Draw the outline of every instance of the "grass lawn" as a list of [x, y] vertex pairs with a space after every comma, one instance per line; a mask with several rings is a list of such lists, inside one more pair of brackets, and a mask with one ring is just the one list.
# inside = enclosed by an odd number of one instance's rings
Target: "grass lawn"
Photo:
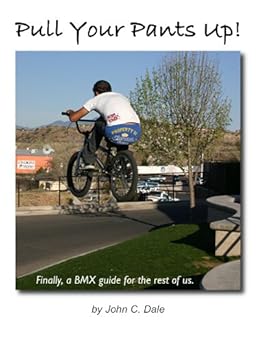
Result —
[[93, 253], [73, 259], [21, 278], [17, 279], [16, 289], [23, 290], [113, 290], [171, 289], [199, 289], [200, 282], [204, 274], [210, 269], [224, 261], [214, 256], [213, 251], [214, 241], [213, 232], [209, 229], [207, 224], [198, 225], [194, 224], [181, 224], [153, 230], [139, 237]]

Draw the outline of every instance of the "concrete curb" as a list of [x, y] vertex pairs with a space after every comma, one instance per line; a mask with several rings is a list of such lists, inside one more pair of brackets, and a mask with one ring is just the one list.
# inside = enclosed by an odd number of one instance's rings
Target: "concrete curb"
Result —
[[60, 211], [61, 209], [55, 207], [49, 206], [42, 206], [38, 207], [22, 207], [16, 208], [16, 216], [23, 216], [40, 215], [56, 215], [60, 214]]
[[[67, 207], [46, 206], [26, 207], [20, 207], [16, 208], [16, 216], [44, 215], [57, 215], [83, 213], [87, 212], [83, 209], [83, 205], [76, 205]], [[117, 203], [116, 210], [124, 211], [137, 210], [151, 210], [163, 207], [176, 206], [185, 206], [185, 201], [177, 202], [160, 202], [156, 203], [149, 201], [142, 201], [136, 202], [121, 202]], [[98, 211], [94, 211], [100, 213], [105, 211], [100, 210]], [[89, 209], [88, 214], [93, 213]], [[81, 206], [81, 210], [79, 209]]]
[[[221, 196], [214, 196], [207, 199], [207, 202], [210, 209], [213, 208], [219, 210], [217, 211], [222, 211], [227, 212], [232, 214], [226, 219], [219, 220], [219, 219], [215, 220], [215, 217], [209, 220], [212, 221], [209, 228], [216, 230], [236, 231], [240, 231], [240, 219], [241, 215], [240, 210], [240, 203], [236, 202], [236, 200], [235, 196], [232, 196], [225, 195]], [[210, 217], [212, 216], [211, 214]]]
[[215, 256], [241, 256], [241, 247], [240, 206], [239, 198], [236, 196], [221, 195], [223, 196], [217, 196], [211, 197], [207, 199], [208, 207], [208, 220], [210, 223], [210, 229], [215, 230]]

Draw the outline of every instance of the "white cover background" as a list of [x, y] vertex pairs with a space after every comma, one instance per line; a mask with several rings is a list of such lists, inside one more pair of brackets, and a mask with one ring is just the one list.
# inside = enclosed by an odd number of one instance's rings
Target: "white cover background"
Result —
[[[256, 200], [256, 119], [256, 68], [257, 58], [254, 1], [210, 1], [202, 0], [164, 1], [146, 1], [132, 0], [125, 2], [120, 0], [96, 1], [16, 1], [10, 0], [1, 4], [0, 36], [1, 40], [0, 61], [0, 88], [1, 108], [0, 143], [1, 169], [0, 217], [1, 237], [0, 241], [1, 265], [1, 341], [87, 341], [92, 338], [96, 341], [177, 341], [241, 341], [250, 336], [256, 336], [255, 322], [256, 300]], [[109, 293], [103, 294], [93, 293], [21, 293], [15, 290], [15, 54], [17, 50], [240, 50], [243, 56], [242, 75], [243, 152], [242, 183], [243, 205], [243, 281], [244, 289], [241, 294], [180, 292], [140, 293]], [[180, 37], [155, 39], [142, 37], [134, 38], [128, 30], [118, 38], [108, 39], [98, 38], [81, 40], [81, 46], [76, 46], [74, 33], [69, 24], [70, 20], [78, 24], [87, 21], [94, 25], [107, 24], [128, 25], [132, 21], [149, 24], [172, 25], [178, 21], [185, 26], [193, 24], [198, 35], [185, 39]], [[45, 23], [47, 19], [58, 20], [65, 25], [65, 35], [58, 39], [36, 39], [29, 36], [17, 39], [14, 23], [18, 21], [30, 23]], [[166, 313], [161, 315], [117, 315], [94, 316], [89, 313], [92, 306], [106, 306], [110, 304], [123, 306], [135, 304], [140, 305], [165, 305]], [[225, 47], [222, 39], [204, 37], [201, 33], [205, 23], [235, 26], [235, 22], [239, 22], [239, 37], [228, 38]]]

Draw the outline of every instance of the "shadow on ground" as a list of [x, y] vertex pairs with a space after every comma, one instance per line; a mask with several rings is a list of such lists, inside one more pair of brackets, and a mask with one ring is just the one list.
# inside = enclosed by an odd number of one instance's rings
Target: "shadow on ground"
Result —
[[[135, 222], [141, 223], [149, 226], [149, 232], [160, 229], [179, 224], [197, 224], [199, 228], [196, 232], [186, 237], [176, 241], [171, 241], [174, 243], [190, 245], [205, 251], [210, 254], [214, 254], [214, 246], [215, 232], [209, 228], [208, 217], [208, 204], [204, 201], [196, 202], [196, 207], [192, 209], [190, 207], [189, 201], [182, 201], [184, 202], [172, 203], [160, 203], [156, 210], [165, 215], [167, 219], [165, 224], [160, 224], [144, 217], [140, 216], [140, 212], [132, 211], [116, 211], [103, 213], [85, 214], [79, 214], [83, 216], [98, 216], [119, 217]], [[224, 219], [226, 218], [231, 214], [223, 212], [218, 219]]]

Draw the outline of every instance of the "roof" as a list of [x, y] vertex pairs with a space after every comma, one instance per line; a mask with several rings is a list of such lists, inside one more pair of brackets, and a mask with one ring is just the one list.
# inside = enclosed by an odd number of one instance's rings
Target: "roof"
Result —
[[183, 170], [177, 166], [173, 165], [167, 165], [165, 166], [138, 166], [138, 173], [141, 174], [161, 174], [161, 175], [173, 173], [183, 173]]
[[16, 155], [19, 156], [25, 156], [23, 155], [29, 156], [33, 155], [34, 156], [47, 156], [53, 152], [51, 150], [50, 153], [49, 153], [42, 149], [17, 149], [16, 151]]

